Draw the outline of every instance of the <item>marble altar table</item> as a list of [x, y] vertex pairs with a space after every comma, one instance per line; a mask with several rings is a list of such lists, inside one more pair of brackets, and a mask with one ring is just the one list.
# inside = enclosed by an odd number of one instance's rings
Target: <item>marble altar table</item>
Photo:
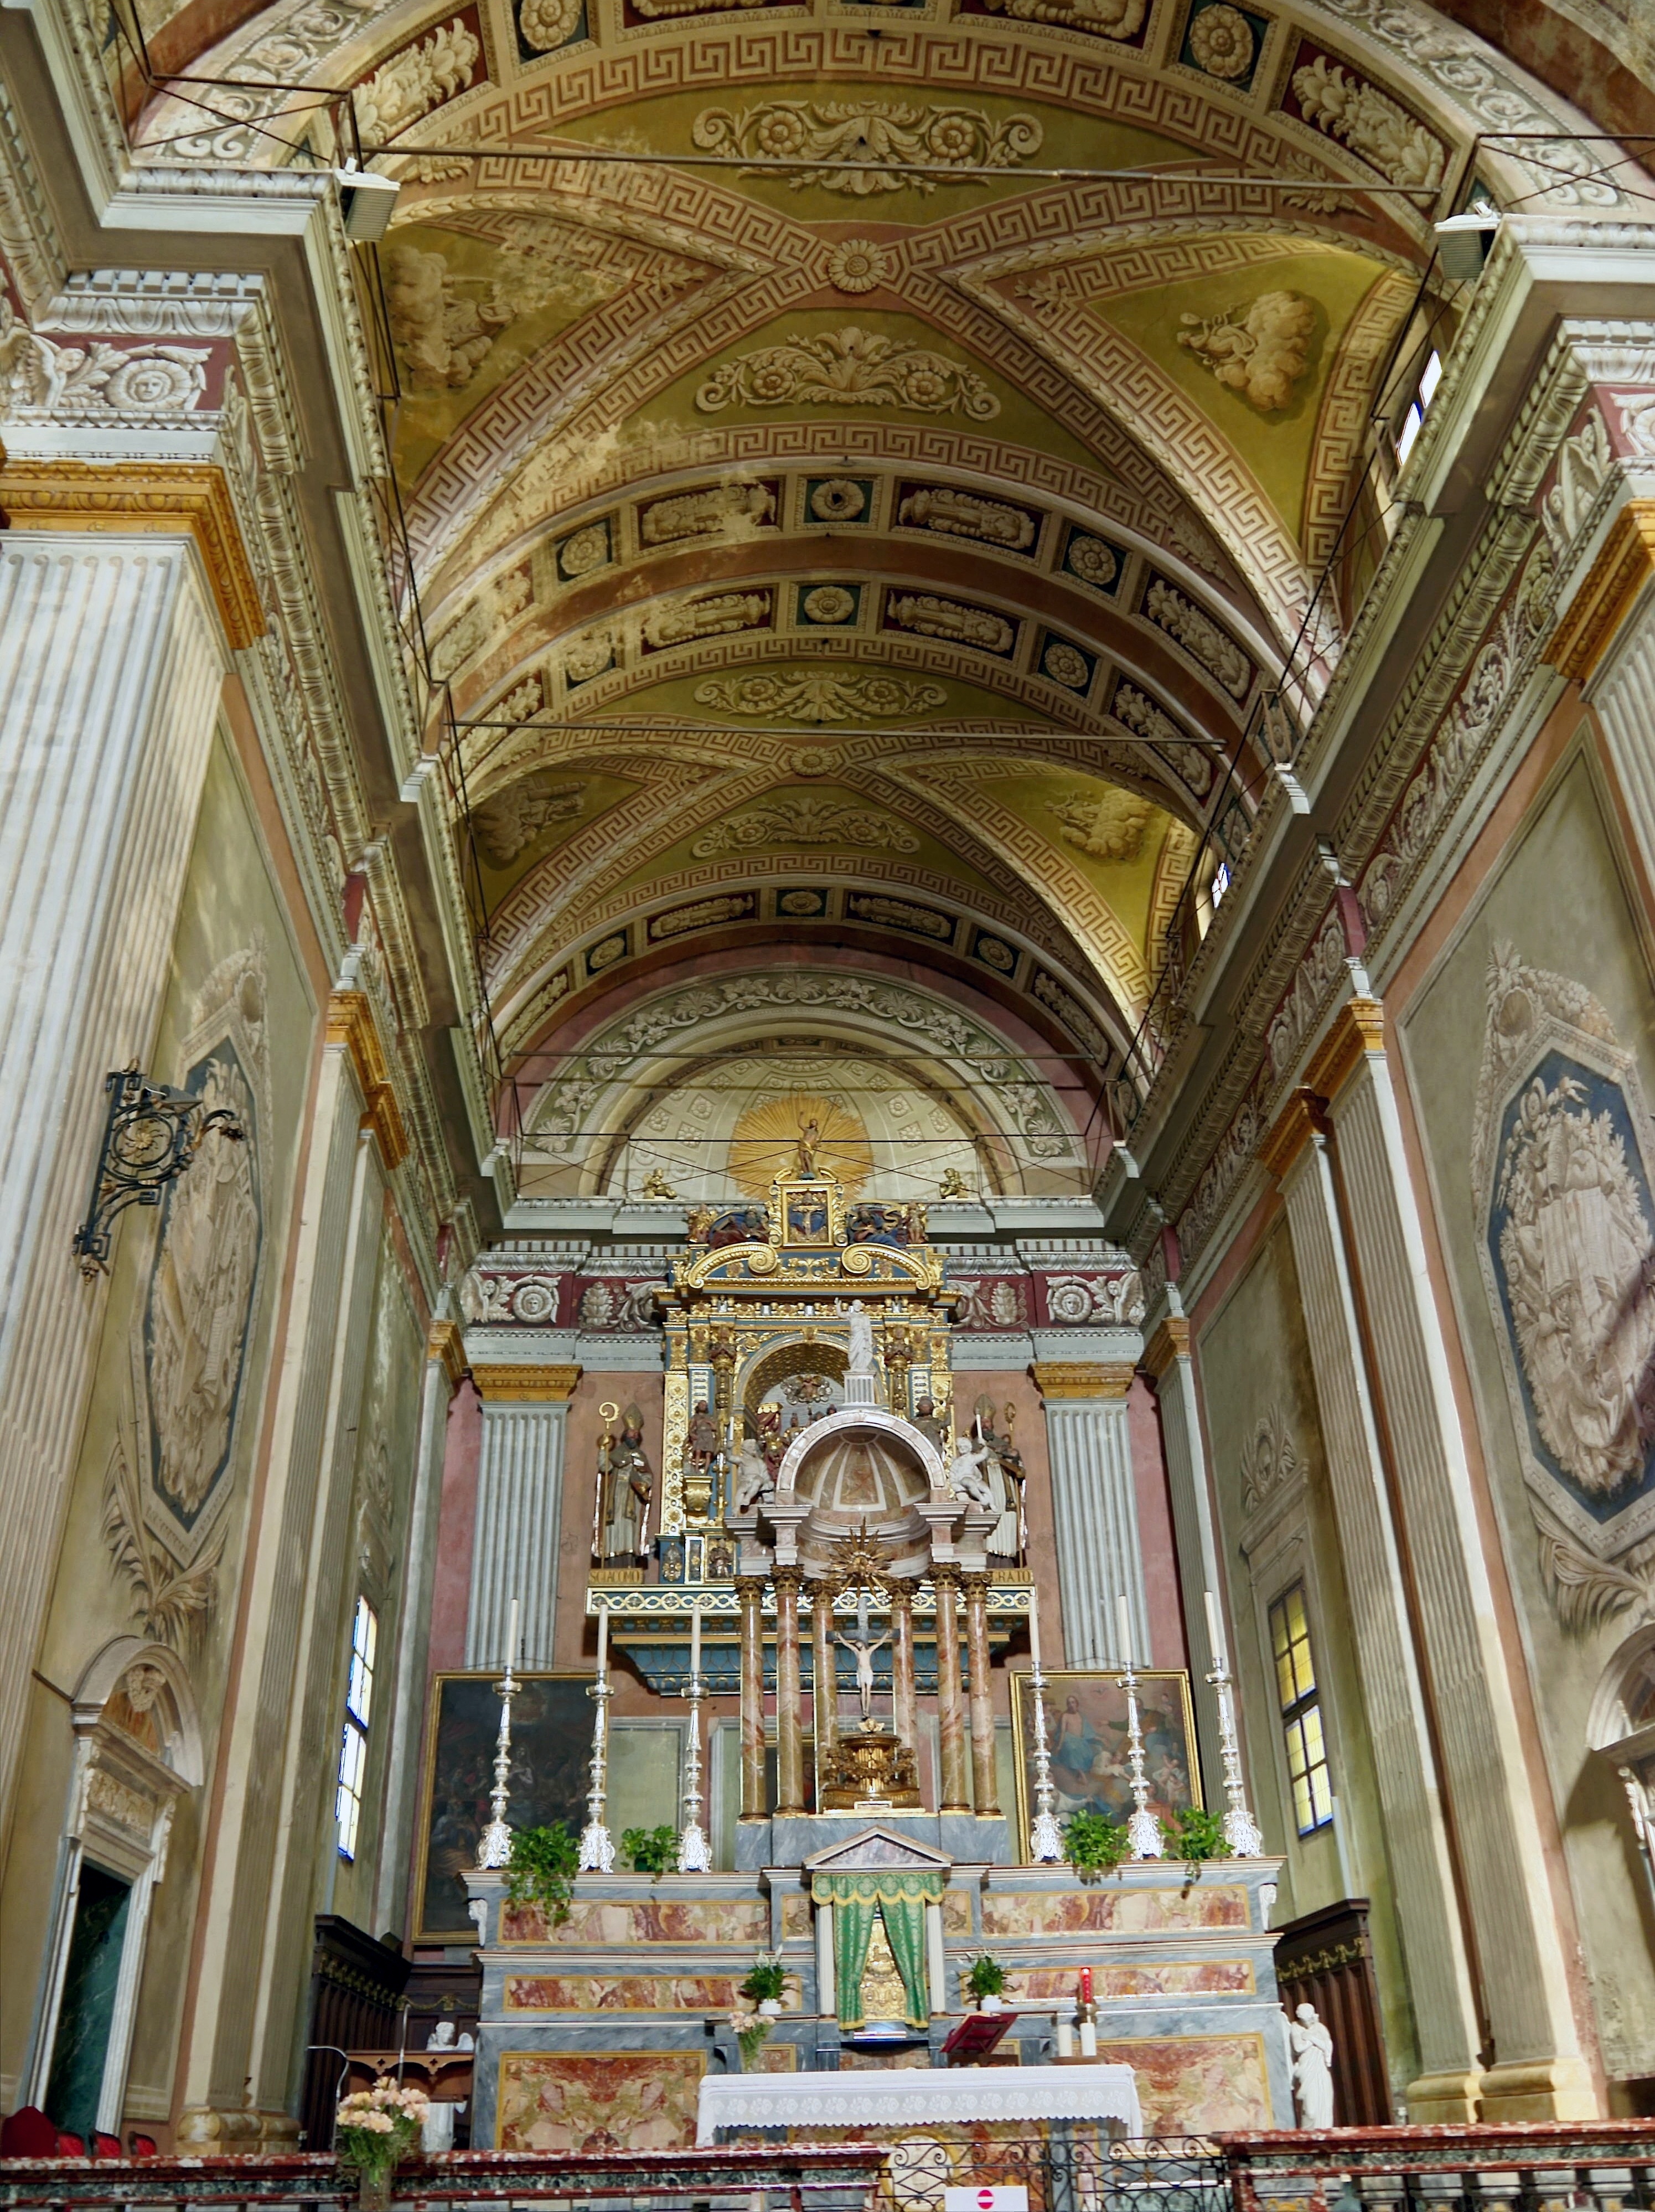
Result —
[[697, 2144], [713, 2144], [725, 2130], [788, 2128], [802, 2141], [818, 2130], [909, 2130], [963, 2124], [1078, 2121], [1101, 2125], [1110, 2134], [1141, 2136], [1142, 2124], [1134, 2069], [1126, 2064], [991, 2068], [709, 2076], [700, 2084]]

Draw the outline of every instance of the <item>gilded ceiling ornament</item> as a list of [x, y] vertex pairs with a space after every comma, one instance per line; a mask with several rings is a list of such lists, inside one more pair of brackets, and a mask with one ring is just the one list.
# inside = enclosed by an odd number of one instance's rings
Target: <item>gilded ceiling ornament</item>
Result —
[[1316, 304], [1304, 295], [1286, 289], [1263, 293], [1250, 305], [1232, 307], [1209, 318], [1183, 313], [1176, 343], [1190, 352], [1219, 380], [1262, 411], [1276, 411], [1290, 404], [1295, 386], [1305, 374], [1316, 325]]
[[545, 702], [541, 674], [537, 672], [495, 703], [490, 713], [490, 720], [499, 721], [521, 721], [528, 720], [543, 710]]
[[1445, 151], [1437, 139], [1392, 99], [1327, 56], [1322, 55], [1293, 72], [1292, 88], [1304, 119], [1342, 143], [1395, 184], [1433, 188], [1442, 180]]
[[1046, 811], [1058, 820], [1063, 839], [1094, 858], [1117, 862], [1132, 862], [1139, 857], [1152, 811], [1149, 802], [1135, 793], [1111, 788], [1095, 799], [1073, 798], [1048, 803]]
[[812, 623], [825, 625], [841, 624], [851, 618], [856, 611], [857, 599], [855, 592], [840, 586], [823, 584], [805, 592], [800, 603], [804, 613]]
[[888, 405], [929, 414], [961, 414], [979, 422], [998, 416], [1001, 404], [982, 379], [965, 368], [919, 346], [850, 326], [812, 337], [794, 337], [719, 366], [695, 394], [697, 409], [710, 414], [732, 405]]
[[812, 518], [820, 521], [854, 521], [863, 514], [867, 506], [867, 494], [862, 485], [852, 479], [828, 479], [815, 485], [811, 491], [809, 504]]
[[521, 0], [518, 22], [523, 42], [538, 52], [550, 52], [567, 43], [577, 29], [583, 0]]
[[890, 101], [861, 102], [776, 100], [737, 112], [722, 108], [706, 110], [694, 120], [691, 141], [702, 150], [744, 155], [757, 162], [785, 161], [828, 164], [793, 171], [788, 179], [794, 191], [811, 185], [860, 198], [911, 189], [927, 194], [937, 189], [934, 176], [915, 173], [940, 168], [1007, 167], [1032, 157], [1043, 143], [1043, 127], [1033, 116], [1018, 115], [997, 120], [983, 112], [953, 106], [927, 108]]
[[599, 522], [582, 526], [563, 543], [557, 552], [563, 574], [572, 580], [608, 563], [611, 558], [610, 540], [606, 525]]
[[839, 1177], [851, 1197], [866, 1183], [873, 1169], [873, 1152], [863, 1121], [853, 1109], [831, 1097], [794, 1093], [767, 1099], [748, 1107], [736, 1121], [729, 1146], [728, 1172], [739, 1190], [750, 1198], [767, 1196], [774, 1178], [793, 1172], [802, 1131], [813, 1122], [818, 1132], [814, 1152], [817, 1164]]
[[459, 15], [449, 22], [398, 53], [356, 88], [351, 96], [358, 130], [363, 140], [371, 143], [392, 137], [472, 83], [476, 64], [483, 56], [480, 42]]
[[897, 513], [898, 524], [970, 538], [1014, 550], [1026, 550], [1032, 545], [1037, 529], [1037, 518], [1021, 507], [949, 486], [921, 488], [902, 500]]
[[850, 239], [841, 241], [830, 252], [828, 264], [830, 281], [837, 290], [854, 295], [870, 291], [888, 281], [891, 272], [891, 258], [884, 246], [866, 239]]
[[645, 643], [654, 649], [662, 649], [701, 639], [764, 626], [770, 619], [772, 596], [768, 590], [751, 592], [725, 592], [702, 597], [686, 596], [654, 609], [644, 620], [642, 634]]
[[900, 628], [1001, 653], [1009, 652], [1015, 640], [1015, 626], [996, 612], [930, 594], [894, 594], [887, 604], [887, 619]]
[[1079, 531], [1071, 537], [1066, 552], [1067, 565], [1078, 577], [1098, 588], [1107, 589], [1119, 576], [1121, 563], [1118, 555], [1105, 541]]
[[1054, 638], [1047, 641], [1042, 657], [1042, 671], [1054, 681], [1074, 690], [1084, 690], [1091, 678], [1091, 665], [1084, 653], [1065, 641]]
[[1226, 3], [1204, 8], [1191, 21], [1188, 41], [1190, 52], [1197, 67], [1211, 76], [1227, 82], [1245, 77], [1253, 63], [1256, 43], [1250, 25], [1238, 9]]
[[1148, 0], [985, 0], [989, 9], [997, 13], [1002, 7], [1007, 15], [1013, 19], [1062, 25], [1116, 40], [1133, 40], [1141, 29], [1147, 12]]
[[1153, 700], [1128, 683], [1118, 684], [1110, 708], [1114, 717], [1137, 735], [1165, 745], [1176, 747], [1177, 772], [1197, 795], [1204, 795], [1210, 787], [1213, 773], [1212, 759], [1205, 750], [1189, 742], [1185, 733]]
[[[801, 747], [791, 757], [790, 766], [794, 773], [802, 776], [812, 777], [829, 773], [835, 765], [837, 756], [832, 748], [823, 746]], [[784, 894], [781, 902], [785, 908], [787, 901], [802, 899], [813, 902], [803, 908], [795, 905], [786, 909], [791, 911], [816, 911], [817, 892]]]
[[1234, 641], [1197, 606], [1159, 577], [1151, 582], [1144, 608], [1150, 619], [1178, 641], [1196, 661], [1208, 670], [1233, 697], [1244, 697], [1252, 677], [1252, 664]]
[[615, 650], [612, 633], [607, 629], [598, 629], [570, 641], [563, 649], [563, 660], [567, 680], [579, 684], [589, 681], [614, 665]]
[[645, 545], [671, 543], [697, 537], [739, 535], [775, 521], [776, 495], [768, 483], [723, 483], [656, 501], [640, 510], [639, 541]]
[[911, 853], [918, 849], [920, 841], [905, 825], [875, 810], [826, 800], [807, 792], [751, 806], [726, 817], [698, 838], [691, 849], [695, 858], [708, 858], [727, 851], [743, 851], [770, 844], [801, 844]]

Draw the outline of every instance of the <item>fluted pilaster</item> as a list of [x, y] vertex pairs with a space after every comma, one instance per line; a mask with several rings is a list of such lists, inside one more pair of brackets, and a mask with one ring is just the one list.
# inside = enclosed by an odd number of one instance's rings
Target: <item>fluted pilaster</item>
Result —
[[1150, 1624], [1142, 1572], [1127, 1401], [1135, 1370], [1130, 1363], [1111, 1362], [1037, 1364], [1035, 1373], [1044, 1399], [1065, 1654], [1069, 1666], [1086, 1668], [1121, 1664], [1127, 1656], [1118, 1649], [1117, 1596], [1128, 1596], [1136, 1660], [1141, 1664], [1150, 1657]]
[[511, 1599], [519, 1600], [519, 1664], [526, 1668], [548, 1668], [552, 1662], [567, 1407], [580, 1370], [570, 1367], [473, 1364], [473, 1374], [484, 1402], [466, 1648], [467, 1667], [496, 1667], [505, 1662]]

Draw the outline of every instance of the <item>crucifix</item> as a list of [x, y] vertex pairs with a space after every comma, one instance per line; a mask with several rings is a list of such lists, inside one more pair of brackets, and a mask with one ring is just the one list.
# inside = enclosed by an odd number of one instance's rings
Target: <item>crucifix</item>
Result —
[[854, 1656], [856, 1671], [856, 1686], [863, 1728], [872, 1726], [874, 1688], [873, 1657], [877, 1651], [892, 1643], [890, 1632], [877, 1639], [872, 1636], [867, 1592], [859, 1577], [857, 1586], [857, 1629], [855, 1638], [838, 1632], [834, 1640]]

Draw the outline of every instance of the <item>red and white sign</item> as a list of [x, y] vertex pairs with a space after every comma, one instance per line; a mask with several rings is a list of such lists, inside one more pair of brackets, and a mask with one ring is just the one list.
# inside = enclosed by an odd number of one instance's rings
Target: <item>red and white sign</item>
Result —
[[975, 2187], [949, 2187], [945, 2190], [943, 2212], [1030, 2212], [1027, 2186], [983, 2186]]

